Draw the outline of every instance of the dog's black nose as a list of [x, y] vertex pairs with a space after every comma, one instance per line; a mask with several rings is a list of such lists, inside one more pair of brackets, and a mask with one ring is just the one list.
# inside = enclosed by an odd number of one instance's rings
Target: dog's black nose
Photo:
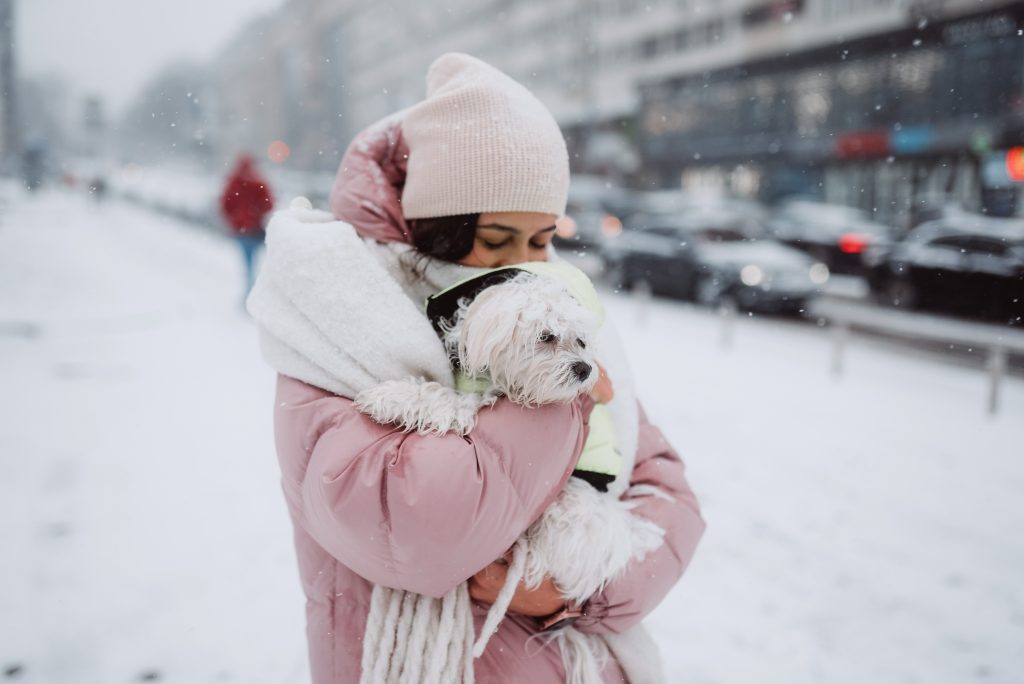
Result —
[[580, 361], [573, 364], [571, 370], [580, 381], [583, 381], [587, 379], [591, 373], [592, 369], [591, 365], [585, 362]]

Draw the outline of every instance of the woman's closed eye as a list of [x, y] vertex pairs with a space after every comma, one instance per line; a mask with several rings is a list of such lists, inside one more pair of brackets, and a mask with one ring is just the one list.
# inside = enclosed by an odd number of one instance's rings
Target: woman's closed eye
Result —
[[[490, 250], [498, 250], [509, 246], [512, 242], [511, 238], [498, 242], [494, 242], [481, 238], [480, 241], [484, 247]], [[544, 249], [547, 247], [547, 243], [538, 243], [530, 240], [529, 246], [534, 249]]]

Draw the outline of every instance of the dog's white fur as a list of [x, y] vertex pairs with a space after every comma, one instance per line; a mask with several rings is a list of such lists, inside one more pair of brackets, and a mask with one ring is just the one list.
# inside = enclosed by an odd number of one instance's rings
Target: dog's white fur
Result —
[[445, 434], [451, 431], [461, 435], [469, 434], [475, 424], [478, 410], [495, 402], [499, 395], [490, 391], [482, 393], [464, 393], [436, 382], [418, 378], [385, 381], [357, 395], [355, 401], [357, 408], [381, 424], [397, 424], [407, 431], [415, 431], [427, 434]]
[[549, 574], [566, 598], [581, 603], [602, 589], [607, 582], [615, 578], [632, 560], [658, 548], [663, 543], [664, 531], [653, 522], [629, 512], [636, 505], [604, 494], [579, 478], [570, 478], [562, 492], [526, 533], [528, 553], [523, 578], [527, 587], [535, 587]]
[[[597, 332], [597, 319], [557, 281], [525, 272], [483, 291], [473, 300], [461, 300], [453, 320], [442, 326], [442, 342], [463, 373], [471, 377], [489, 377], [490, 389], [479, 393], [461, 392], [438, 383], [415, 378], [388, 381], [360, 393], [355, 400], [356, 406], [379, 422], [396, 424], [411, 432], [467, 434], [474, 427], [477, 411], [503, 395], [524, 406], [569, 402], [592, 389], [598, 378], [592, 344]], [[528, 588], [536, 586], [550, 576], [567, 599], [583, 603], [621, 573], [633, 559], [639, 559], [662, 544], [664, 531], [652, 522], [629, 512], [634, 506], [612, 494], [603, 494], [582, 480], [570, 479], [564, 490], [517, 542], [505, 586], [493, 605], [473, 653], [478, 657], [507, 609], [515, 585], [522, 579]], [[607, 646], [569, 627], [554, 634], [572, 681], [590, 682], [599, 674], [608, 656]], [[573, 372], [574, 365], [583, 362], [593, 371], [583, 380]]]

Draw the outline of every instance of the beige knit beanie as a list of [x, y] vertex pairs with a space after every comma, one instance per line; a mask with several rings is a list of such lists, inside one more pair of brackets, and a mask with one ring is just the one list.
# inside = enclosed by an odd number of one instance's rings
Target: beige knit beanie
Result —
[[552, 115], [529, 90], [502, 72], [476, 58], [461, 53], [447, 53], [436, 60], [427, 71], [427, 98], [406, 111], [401, 128], [409, 149], [407, 176], [401, 201], [404, 218], [415, 219], [488, 212], [515, 211], [541, 212], [561, 216], [565, 211], [569, 179], [569, 164], [566, 143]]

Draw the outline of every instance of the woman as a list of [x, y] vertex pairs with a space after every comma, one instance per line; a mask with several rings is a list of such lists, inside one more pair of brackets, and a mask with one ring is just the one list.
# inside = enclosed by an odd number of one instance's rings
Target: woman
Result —
[[[503, 401], [481, 412], [476, 428], [467, 437], [408, 434], [374, 423], [355, 409], [350, 398], [378, 381], [416, 375], [451, 384], [449, 362], [421, 310], [424, 298], [484, 268], [547, 259], [556, 218], [564, 212], [568, 183], [568, 159], [564, 141], [551, 115], [524, 87], [478, 59], [451, 53], [435, 61], [428, 74], [427, 99], [361, 133], [345, 153], [331, 197], [332, 216], [299, 207], [274, 218], [268, 237], [268, 260], [248, 304], [260, 327], [264, 356], [280, 374], [275, 413], [276, 442], [307, 603], [308, 633], [313, 679], [317, 684], [369, 681], [362, 645], [373, 584], [438, 598], [469, 579], [477, 631], [503, 582], [505, 553], [560, 492], [578, 459], [594, 398], [583, 396], [571, 404], [525, 409]], [[602, 357], [613, 382], [599, 383], [596, 399], [627, 407], [616, 427], [635, 459], [622, 478], [620, 494], [635, 501], [634, 511], [665, 530], [665, 542], [581, 606], [568, 606], [550, 580], [534, 590], [518, 588], [509, 613], [474, 666], [476, 682], [560, 683], [566, 678], [559, 653], [529, 638], [568, 619], [584, 634], [616, 634], [630, 629], [660, 602], [684, 571], [704, 527], [680, 461], [657, 430], [636, 409], [621, 362]], [[603, 674], [605, 682], [627, 682], [620, 658], [609, 663]]]

